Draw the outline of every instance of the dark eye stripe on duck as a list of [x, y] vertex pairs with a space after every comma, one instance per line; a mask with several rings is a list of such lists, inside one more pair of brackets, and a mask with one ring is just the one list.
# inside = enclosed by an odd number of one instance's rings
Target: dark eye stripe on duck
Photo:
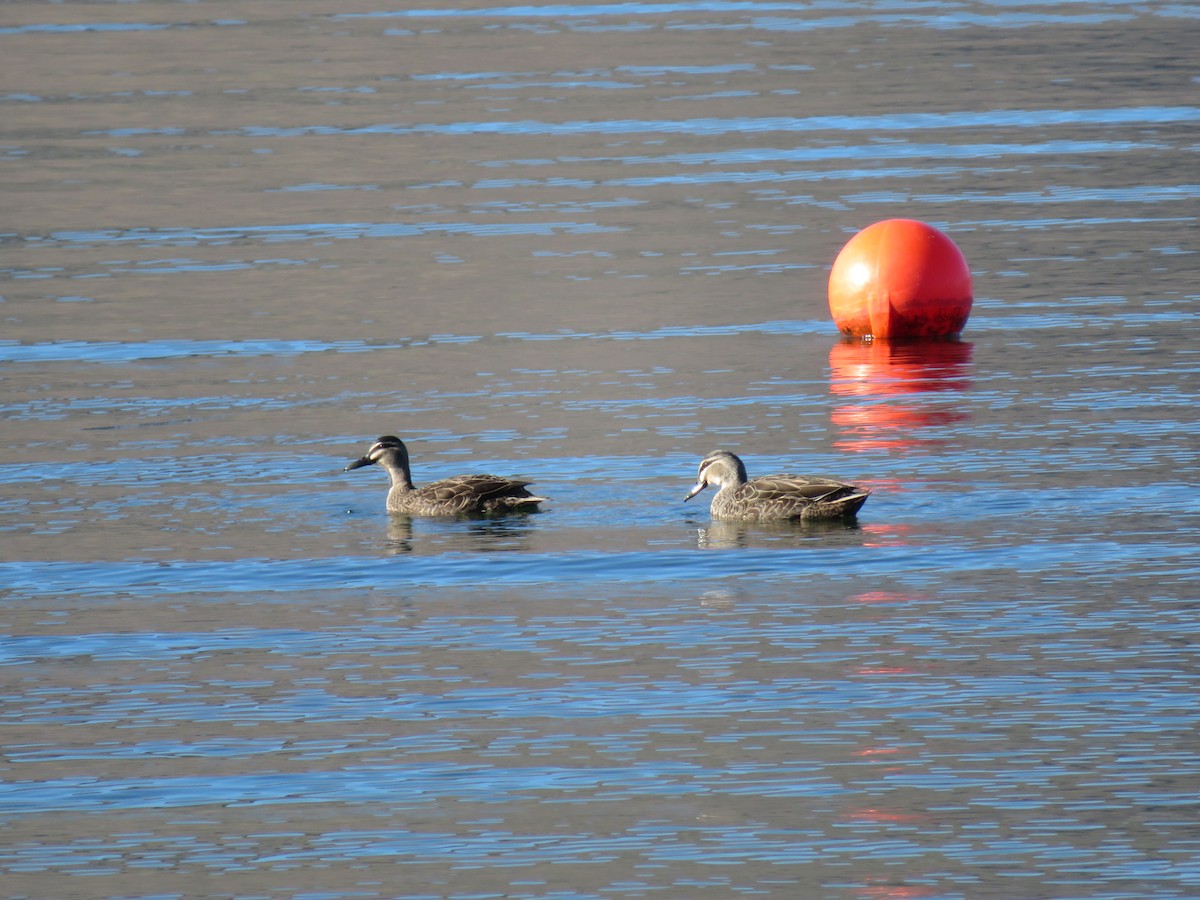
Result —
[[376, 456], [387, 450], [392, 449], [405, 450], [404, 445], [399, 439], [393, 436], [382, 436], [375, 441], [368, 451], [368, 455]]
[[728, 451], [713, 451], [707, 455], [701, 463], [699, 469], [699, 474], [704, 477], [709, 469], [713, 469], [718, 473], [722, 468], [726, 468], [732, 472], [739, 482], [743, 482], [747, 480], [745, 467], [740, 458]]

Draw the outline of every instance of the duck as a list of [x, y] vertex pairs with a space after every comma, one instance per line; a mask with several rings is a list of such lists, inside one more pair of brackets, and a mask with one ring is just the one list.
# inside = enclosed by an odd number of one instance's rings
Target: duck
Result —
[[525, 487], [532, 482], [511, 479], [487, 474], [459, 475], [416, 487], [412, 482], [408, 451], [404, 443], [397, 436], [387, 435], [378, 438], [362, 457], [346, 465], [343, 473], [378, 463], [389, 473], [391, 484], [386, 501], [387, 512], [421, 516], [437, 516], [535, 510], [547, 499], [533, 495]]
[[712, 518], [743, 521], [791, 520], [809, 521], [853, 519], [870, 494], [870, 490], [830, 478], [784, 474], [748, 478], [744, 463], [736, 454], [725, 450], [716, 450], [706, 455], [699, 465], [697, 483], [683, 500], [690, 500], [710, 485], [717, 485], [719, 489], [712, 499], [710, 509]]

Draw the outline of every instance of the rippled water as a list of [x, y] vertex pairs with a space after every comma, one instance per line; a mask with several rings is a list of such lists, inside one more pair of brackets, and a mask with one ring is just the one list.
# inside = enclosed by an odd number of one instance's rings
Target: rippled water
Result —
[[[6, 451], [0, 463], [1, 893], [8, 897], [382, 897], [1193, 898], [1200, 895], [1198, 418], [1196, 9], [1176, 2], [710, 2], [382, 7], [359, 3], [16, 2], [3, 6], [0, 396]], [[926, 220], [954, 237], [973, 267], [977, 303], [961, 342], [904, 346], [842, 344], [825, 309], [825, 280], [834, 255], [858, 228], [896, 215]], [[753, 474], [795, 469], [839, 475], [874, 490], [855, 527], [719, 524], [685, 495], [701, 455], [719, 445], [742, 453]], [[456, 520], [388, 518], [381, 472], [340, 470], [383, 432], [408, 440], [418, 481], [475, 470], [522, 476], [552, 500], [536, 515]]]

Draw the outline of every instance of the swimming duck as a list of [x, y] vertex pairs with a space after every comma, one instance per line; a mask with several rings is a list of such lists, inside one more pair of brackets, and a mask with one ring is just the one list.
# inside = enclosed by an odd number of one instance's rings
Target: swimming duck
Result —
[[791, 519], [809, 521], [853, 518], [870, 494], [869, 490], [829, 478], [786, 474], [765, 476], [748, 479], [745, 467], [741, 459], [731, 452], [720, 450], [709, 453], [699, 464], [697, 483], [684, 499], [689, 500], [711, 484], [720, 486], [711, 503], [711, 514], [714, 518], [747, 521]]
[[416, 488], [412, 482], [407, 448], [399, 438], [390, 435], [380, 437], [361, 458], [348, 464], [343, 472], [374, 464], [380, 464], [392, 478], [386, 504], [387, 512], [423, 516], [451, 515], [469, 513], [488, 513], [535, 509], [545, 498], [534, 496], [524, 488], [531, 482], [515, 480], [484, 474], [454, 476]]

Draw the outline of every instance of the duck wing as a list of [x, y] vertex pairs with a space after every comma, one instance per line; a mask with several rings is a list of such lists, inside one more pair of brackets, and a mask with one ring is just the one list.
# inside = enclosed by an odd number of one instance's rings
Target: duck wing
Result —
[[743, 488], [743, 497], [760, 502], [789, 502], [801, 505], [832, 502], [849, 496], [867, 493], [864, 489], [831, 478], [785, 474], [758, 477], [750, 480]]
[[536, 502], [542, 498], [535, 498], [525, 489], [530, 482], [510, 479], [486, 474], [476, 474], [451, 477], [422, 486], [418, 491], [424, 498], [454, 511], [469, 512], [484, 509], [515, 505], [511, 501]]

